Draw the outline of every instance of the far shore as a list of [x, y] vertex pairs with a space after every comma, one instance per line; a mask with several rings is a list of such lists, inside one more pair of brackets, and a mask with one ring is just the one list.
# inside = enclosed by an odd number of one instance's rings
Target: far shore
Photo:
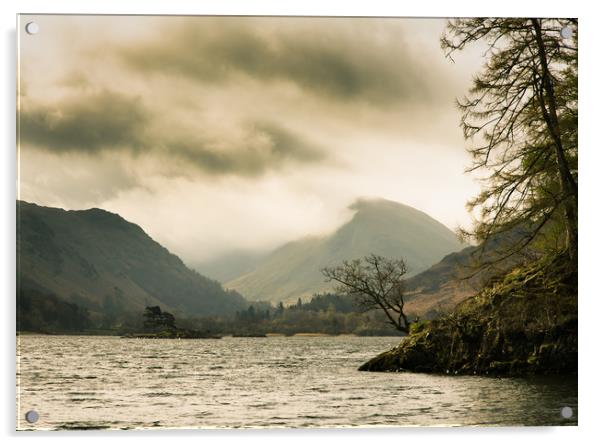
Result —
[[[15, 336], [102, 336], [109, 336], [129, 338], [142, 338], [153, 339], [158, 338], [148, 335], [125, 333], [118, 333], [114, 331], [104, 331], [96, 330], [94, 331], [89, 331], [77, 332], [73, 331], [65, 332], [49, 332], [17, 331]], [[237, 338], [264, 338], [287, 337], [299, 337], [303, 338], [322, 337], [360, 337], [360, 335], [349, 333], [336, 334], [320, 333], [302, 332], [290, 334], [272, 332], [260, 335], [252, 334], [251, 335], [221, 334], [214, 336], [211, 338], [221, 337], [226, 338], [230, 337]], [[375, 338], [380, 336], [371, 336]]]

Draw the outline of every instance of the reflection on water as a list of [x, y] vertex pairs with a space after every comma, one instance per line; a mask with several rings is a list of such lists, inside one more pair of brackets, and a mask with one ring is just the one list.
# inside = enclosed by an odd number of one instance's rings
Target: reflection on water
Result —
[[[17, 425], [21, 429], [157, 428], [252, 427], [318, 427], [388, 425], [573, 425], [577, 423], [577, 377], [542, 377], [526, 379], [439, 376], [404, 373], [366, 373], [355, 370], [361, 363], [396, 344], [397, 338], [326, 337], [318, 338], [226, 338], [219, 340], [165, 340], [121, 339], [116, 337], [20, 336], [19, 345]], [[24, 413], [31, 409], [38, 411], [41, 419], [33, 426], [24, 421]], [[564, 405], [573, 408], [573, 418], [563, 419], [559, 413]]]

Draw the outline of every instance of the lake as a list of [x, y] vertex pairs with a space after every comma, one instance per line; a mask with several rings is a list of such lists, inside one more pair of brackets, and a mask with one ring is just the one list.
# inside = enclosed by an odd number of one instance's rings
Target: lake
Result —
[[[19, 429], [159, 428], [324, 427], [356, 426], [525, 425], [575, 425], [577, 421], [577, 377], [497, 378], [470, 376], [439, 376], [410, 373], [369, 373], [356, 371], [358, 366], [375, 355], [397, 344], [399, 337], [288, 337], [175, 340], [123, 339], [115, 337], [24, 335], [18, 337], [17, 398], [17, 425]], [[39, 420], [33, 425], [24, 420], [24, 413], [32, 409], [39, 413]], [[560, 413], [565, 405], [573, 409], [573, 415], [566, 420]]]

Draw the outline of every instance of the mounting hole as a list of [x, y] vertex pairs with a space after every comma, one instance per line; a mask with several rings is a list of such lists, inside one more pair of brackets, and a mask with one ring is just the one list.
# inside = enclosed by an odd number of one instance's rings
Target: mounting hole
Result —
[[37, 422], [39, 418], [39, 414], [34, 410], [29, 410], [25, 415], [26, 422], [33, 423]]
[[571, 28], [567, 26], [566, 26], [562, 28], [561, 27], [560, 34], [563, 39], [570, 39], [572, 36], [573, 32]]
[[33, 35], [37, 34], [39, 31], [39, 25], [35, 22], [30, 22], [26, 24], [25, 29], [28, 34]]
[[561, 409], [561, 416], [566, 419], [568, 419], [572, 418], [573, 414], [573, 411], [571, 407], [566, 406]]

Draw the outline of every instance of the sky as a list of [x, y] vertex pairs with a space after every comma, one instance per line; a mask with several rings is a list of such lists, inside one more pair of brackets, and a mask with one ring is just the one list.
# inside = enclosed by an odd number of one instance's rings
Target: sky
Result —
[[[478, 49], [454, 57], [455, 63], [445, 58], [438, 44], [446, 22], [441, 19], [240, 17], [47, 16], [20, 17], [18, 92], [19, 124], [18, 197], [29, 202], [68, 209], [104, 208], [140, 225], [149, 235], [192, 265], [238, 250], [267, 250], [299, 237], [329, 233], [352, 216], [349, 206], [359, 197], [379, 197], [397, 201], [422, 210], [452, 229], [472, 224], [464, 203], [479, 191], [478, 181], [463, 171], [470, 164], [454, 99], [464, 96], [483, 61]], [[36, 21], [40, 31], [32, 36], [22, 31], [27, 22]]]

